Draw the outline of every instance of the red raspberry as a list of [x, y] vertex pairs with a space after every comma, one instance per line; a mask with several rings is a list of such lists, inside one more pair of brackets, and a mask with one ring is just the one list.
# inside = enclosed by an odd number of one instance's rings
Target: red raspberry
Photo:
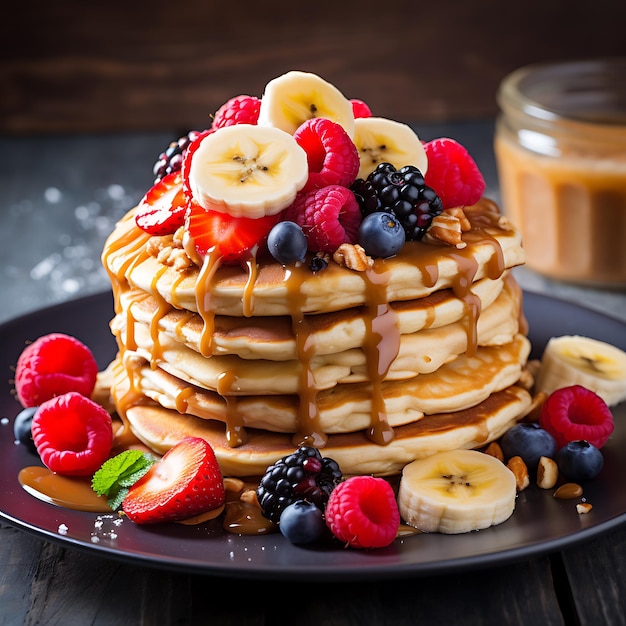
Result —
[[70, 391], [75, 391], [89, 397], [94, 389], [98, 368], [95, 358], [87, 346], [74, 337], [60, 333], [52, 333], [41, 337], [25, 348], [18, 358], [15, 376], [15, 385], [18, 399], [25, 408], [39, 405], [49, 399]]
[[330, 185], [323, 188], [299, 194], [293, 204], [284, 211], [283, 219], [293, 221], [300, 225], [308, 239], [309, 249], [315, 252], [326, 252], [333, 253], [342, 243], [353, 243], [357, 240], [358, 230], [362, 218], [358, 203], [352, 191], [345, 187], [338, 185]]
[[53, 472], [64, 475], [85, 476], [93, 475], [109, 456], [113, 438], [111, 417], [107, 411], [101, 406], [77, 392], [69, 392], [46, 401], [39, 408], [33, 418], [31, 429], [34, 443], [43, 463]]
[[395, 539], [400, 523], [400, 516], [393, 489], [385, 479], [369, 476], [353, 476], [340, 484], [332, 491], [325, 512], [327, 526], [337, 538], [355, 548], [374, 548], [387, 546]]
[[597, 448], [601, 448], [606, 442], [614, 429], [614, 422], [612, 413], [604, 400], [594, 392], [580, 385], [574, 385], [556, 390], [550, 394], [543, 404], [539, 419], [540, 425], [554, 437], [559, 449], [571, 441], [586, 440]]
[[306, 151], [309, 168], [309, 178], [302, 191], [305, 192], [330, 185], [341, 185], [347, 187], [353, 183], [359, 171], [360, 163], [357, 149], [349, 136], [341, 125], [325, 118], [311, 118], [303, 123], [294, 133], [294, 139]]
[[425, 183], [436, 191], [442, 201], [443, 209], [461, 206], [469, 206], [475, 204], [483, 195], [486, 185], [483, 177], [476, 163], [465, 148], [453, 139], [445, 138], [440, 138], [423, 144], [428, 158], [428, 167], [425, 177]]
[[215, 129], [238, 124], [249, 124], [256, 125], [258, 121], [260, 106], [260, 99], [253, 96], [241, 95], [230, 99], [217, 110], [214, 117], [212, 128]]
[[364, 101], [357, 99], [351, 99], [352, 108], [355, 119], [360, 118], [367, 118], [372, 116], [372, 112], [370, 108]]

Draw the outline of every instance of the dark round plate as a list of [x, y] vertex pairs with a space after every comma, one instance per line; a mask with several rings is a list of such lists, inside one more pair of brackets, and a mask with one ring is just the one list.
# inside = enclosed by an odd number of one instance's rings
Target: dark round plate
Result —
[[[114, 355], [115, 345], [108, 326], [112, 311], [111, 294], [103, 293], [42, 310], [0, 326], [0, 368], [7, 382], [0, 398], [0, 518], [21, 529], [66, 546], [133, 563], [188, 572], [253, 578], [341, 580], [411, 575], [430, 575], [490, 566], [560, 550], [586, 540], [626, 522], [626, 490], [622, 487], [626, 472], [626, 402], [614, 408], [616, 427], [614, 434], [605, 447], [605, 466], [600, 476], [585, 486], [585, 497], [594, 507], [590, 513], [580, 516], [575, 510], [575, 501], [554, 499], [550, 492], [532, 486], [520, 493], [514, 515], [502, 525], [472, 533], [452, 536], [425, 534], [398, 539], [388, 548], [370, 551], [339, 548], [296, 547], [279, 534], [252, 537], [222, 533], [209, 524], [201, 526], [164, 525], [152, 528], [141, 527], [126, 520], [119, 528], [117, 538], [92, 542], [96, 514], [65, 510], [32, 497], [18, 483], [17, 474], [22, 467], [34, 464], [35, 459], [24, 447], [14, 443], [12, 422], [20, 407], [11, 390], [12, 368], [26, 342], [49, 332], [64, 332], [74, 335], [91, 347], [102, 368]], [[535, 357], [539, 357], [546, 342], [553, 335], [576, 334], [591, 336], [626, 349], [626, 327], [624, 323], [578, 306], [527, 292], [525, 305]]]

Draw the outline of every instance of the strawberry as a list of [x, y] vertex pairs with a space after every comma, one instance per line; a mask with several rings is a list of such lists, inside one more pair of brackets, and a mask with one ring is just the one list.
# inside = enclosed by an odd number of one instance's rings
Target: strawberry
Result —
[[179, 227], [183, 225], [186, 206], [186, 196], [184, 192], [181, 172], [177, 171], [167, 175], [156, 183], [141, 200], [136, 210], [135, 219], [137, 226], [151, 235], [160, 236], [174, 233]]
[[221, 471], [212, 448], [204, 439], [197, 437], [187, 437], [171, 448], [160, 461], [151, 466], [147, 473], [130, 487], [129, 491], [122, 503], [122, 509], [131, 520], [139, 524], [149, 524], [182, 520], [218, 508], [225, 503], [225, 490]]
[[217, 253], [225, 263], [231, 263], [250, 257], [253, 249], [264, 241], [272, 228], [280, 219], [280, 214], [270, 215], [255, 219], [243, 217], [234, 217], [222, 212], [213, 210], [206, 210], [195, 202], [189, 202], [185, 225], [189, 235], [193, 238], [196, 250], [201, 256], [205, 256], [211, 249], [216, 249]]
[[110, 415], [103, 407], [79, 393], [72, 391], [48, 400], [41, 405], [33, 417], [31, 429], [33, 440], [42, 461], [51, 471], [61, 475], [84, 476], [91, 476], [109, 456], [113, 440], [112, 423]]

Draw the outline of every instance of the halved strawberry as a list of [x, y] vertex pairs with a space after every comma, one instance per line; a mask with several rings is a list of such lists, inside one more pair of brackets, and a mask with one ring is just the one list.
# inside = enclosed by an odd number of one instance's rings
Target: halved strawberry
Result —
[[212, 448], [204, 439], [197, 437], [187, 437], [171, 448], [160, 461], [154, 464], [145, 475], [132, 485], [122, 503], [122, 509], [131, 520], [139, 524], [149, 524], [182, 520], [218, 508], [225, 503], [225, 490], [221, 471]]
[[177, 171], [167, 175], [155, 184], [146, 194], [139, 203], [135, 216], [137, 226], [149, 234], [158, 236], [173, 234], [178, 228], [184, 224], [184, 220], [186, 205], [186, 197], [183, 187], [183, 177], [181, 172]]
[[201, 256], [205, 256], [209, 251], [216, 249], [216, 253], [221, 257], [222, 262], [229, 263], [235, 262], [250, 257], [254, 247], [264, 242], [271, 229], [280, 220], [280, 214], [270, 215], [255, 219], [243, 217], [235, 217], [219, 211], [206, 210], [195, 202], [191, 201], [188, 206], [185, 222], [186, 230], [193, 239], [196, 250]]

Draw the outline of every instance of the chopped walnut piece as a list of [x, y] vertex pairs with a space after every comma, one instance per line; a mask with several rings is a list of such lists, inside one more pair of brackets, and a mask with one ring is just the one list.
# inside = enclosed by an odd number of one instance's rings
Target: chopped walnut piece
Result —
[[466, 247], [467, 243], [462, 240], [462, 224], [460, 219], [448, 211], [445, 211], [434, 218], [431, 223], [422, 240], [426, 243], [441, 245], [441, 244], [453, 246], [459, 249]]
[[373, 265], [373, 259], [367, 255], [364, 249], [358, 244], [353, 244], [343, 243], [339, 247], [333, 254], [333, 260], [339, 265], [358, 271], [364, 271]]
[[471, 230], [471, 224], [464, 211], [462, 207], [456, 207], [445, 210], [447, 213], [459, 219], [461, 229], [462, 233]]

